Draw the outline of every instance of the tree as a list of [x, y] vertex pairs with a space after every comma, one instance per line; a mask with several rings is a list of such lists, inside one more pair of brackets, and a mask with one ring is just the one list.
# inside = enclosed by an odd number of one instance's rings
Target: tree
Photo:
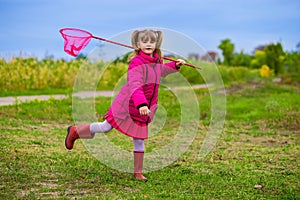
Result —
[[275, 74], [276, 75], [280, 73], [284, 72], [284, 60], [285, 54], [282, 47], [281, 43], [278, 42], [277, 44], [271, 44], [266, 47], [264, 51], [265, 51], [266, 57], [266, 63], [270, 68], [274, 70]]
[[297, 51], [300, 51], [300, 42], [298, 42], [297, 46], [296, 44]]
[[233, 60], [232, 61], [232, 65], [235, 66], [245, 66], [249, 67], [250, 65], [251, 60], [251, 56], [247, 54], [244, 53], [243, 50], [239, 53], [235, 53], [234, 56]]
[[224, 58], [224, 60], [223, 64], [226, 65], [231, 65], [232, 63], [233, 56], [234, 50], [234, 45], [235, 44], [231, 43], [230, 39], [226, 39], [222, 40], [219, 46], [217, 47], [222, 50], [222, 54]]
[[250, 67], [252, 68], [256, 68], [257, 69], [262, 67], [262, 65], [266, 64], [266, 55], [265, 51], [261, 50], [256, 50], [252, 59], [250, 63]]
[[81, 53], [78, 53], [80, 54], [76, 57], [76, 61], [77, 60], [87, 59], [87, 56], [85, 54]]
[[300, 74], [300, 52], [293, 52], [289, 53], [286, 53], [284, 64], [286, 67], [288, 72], [298, 74]]

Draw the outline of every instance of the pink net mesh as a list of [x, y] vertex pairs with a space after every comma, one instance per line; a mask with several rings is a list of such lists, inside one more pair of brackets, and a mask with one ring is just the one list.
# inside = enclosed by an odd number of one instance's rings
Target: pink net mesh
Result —
[[73, 56], [77, 56], [82, 49], [89, 43], [92, 37], [92, 34], [86, 31], [78, 29], [70, 28], [65, 28], [60, 30], [60, 32], [64, 40], [64, 51], [69, 54]]

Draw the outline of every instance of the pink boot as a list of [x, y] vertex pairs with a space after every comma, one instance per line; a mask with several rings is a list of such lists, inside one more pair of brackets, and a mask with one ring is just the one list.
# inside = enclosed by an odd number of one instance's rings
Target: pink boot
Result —
[[76, 127], [77, 126], [69, 126], [67, 130], [67, 135], [65, 139], [65, 144], [66, 148], [70, 150], [73, 149], [73, 145], [74, 145], [76, 139], [81, 138], [93, 138], [93, 136], [90, 132], [90, 124], [83, 124], [85, 125], [80, 125]]
[[148, 179], [142, 175], [143, 163], [144, 153], [142, 152], [134, 152], [134, 175], [136, 179], [140, 181], [145, 181], [145, 183]]

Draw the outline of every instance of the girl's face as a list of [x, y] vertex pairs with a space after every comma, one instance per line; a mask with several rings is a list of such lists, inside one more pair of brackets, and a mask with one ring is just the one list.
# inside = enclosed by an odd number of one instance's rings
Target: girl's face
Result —
[[140, 39], [137, 44], [138, 48], [140, 49], [146, 54], [152, 57], [153, 57], [153, 54], [156, 48], [156, 40], [151, 39], [151, 38], [148, 37], [144, 39]]

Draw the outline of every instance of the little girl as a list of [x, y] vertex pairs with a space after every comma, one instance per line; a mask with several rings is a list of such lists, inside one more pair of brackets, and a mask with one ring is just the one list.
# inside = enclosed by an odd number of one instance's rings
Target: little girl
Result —
[[161, 77], [164, 77], [171, 73], [178, 72], [180, 66], [185, 64], [184, 60], [179, 59], [174, 62], [163, 64], [161, 57], [162, 55], [160, 48], [162, 41], [162, 32], [147, 29], [140, 31], [137, 30], [132, 33], [131, 40], [134, 51], [129, 57], [130, 62], [127, 74], [127, 83], [122, 87], [105, 116], [105, 121], [68, 127], [68, 132], [65, 141], [65, 145], [67, 149], [72, 150], [75, 140], [79, 138], [93, 138], [94, 134], [99, 132], [104, 133], [108, 132], [113, 128], [126, 135], [133, 138], [134, 148], [134, 175], [136, 179], [143, 181], [147, 181], [147, 178], [142, 175], [144, 152], [144, 139], [148, 139], [148, 125], [152, 120], [157, 107], [158, 97], [158, 89]]

